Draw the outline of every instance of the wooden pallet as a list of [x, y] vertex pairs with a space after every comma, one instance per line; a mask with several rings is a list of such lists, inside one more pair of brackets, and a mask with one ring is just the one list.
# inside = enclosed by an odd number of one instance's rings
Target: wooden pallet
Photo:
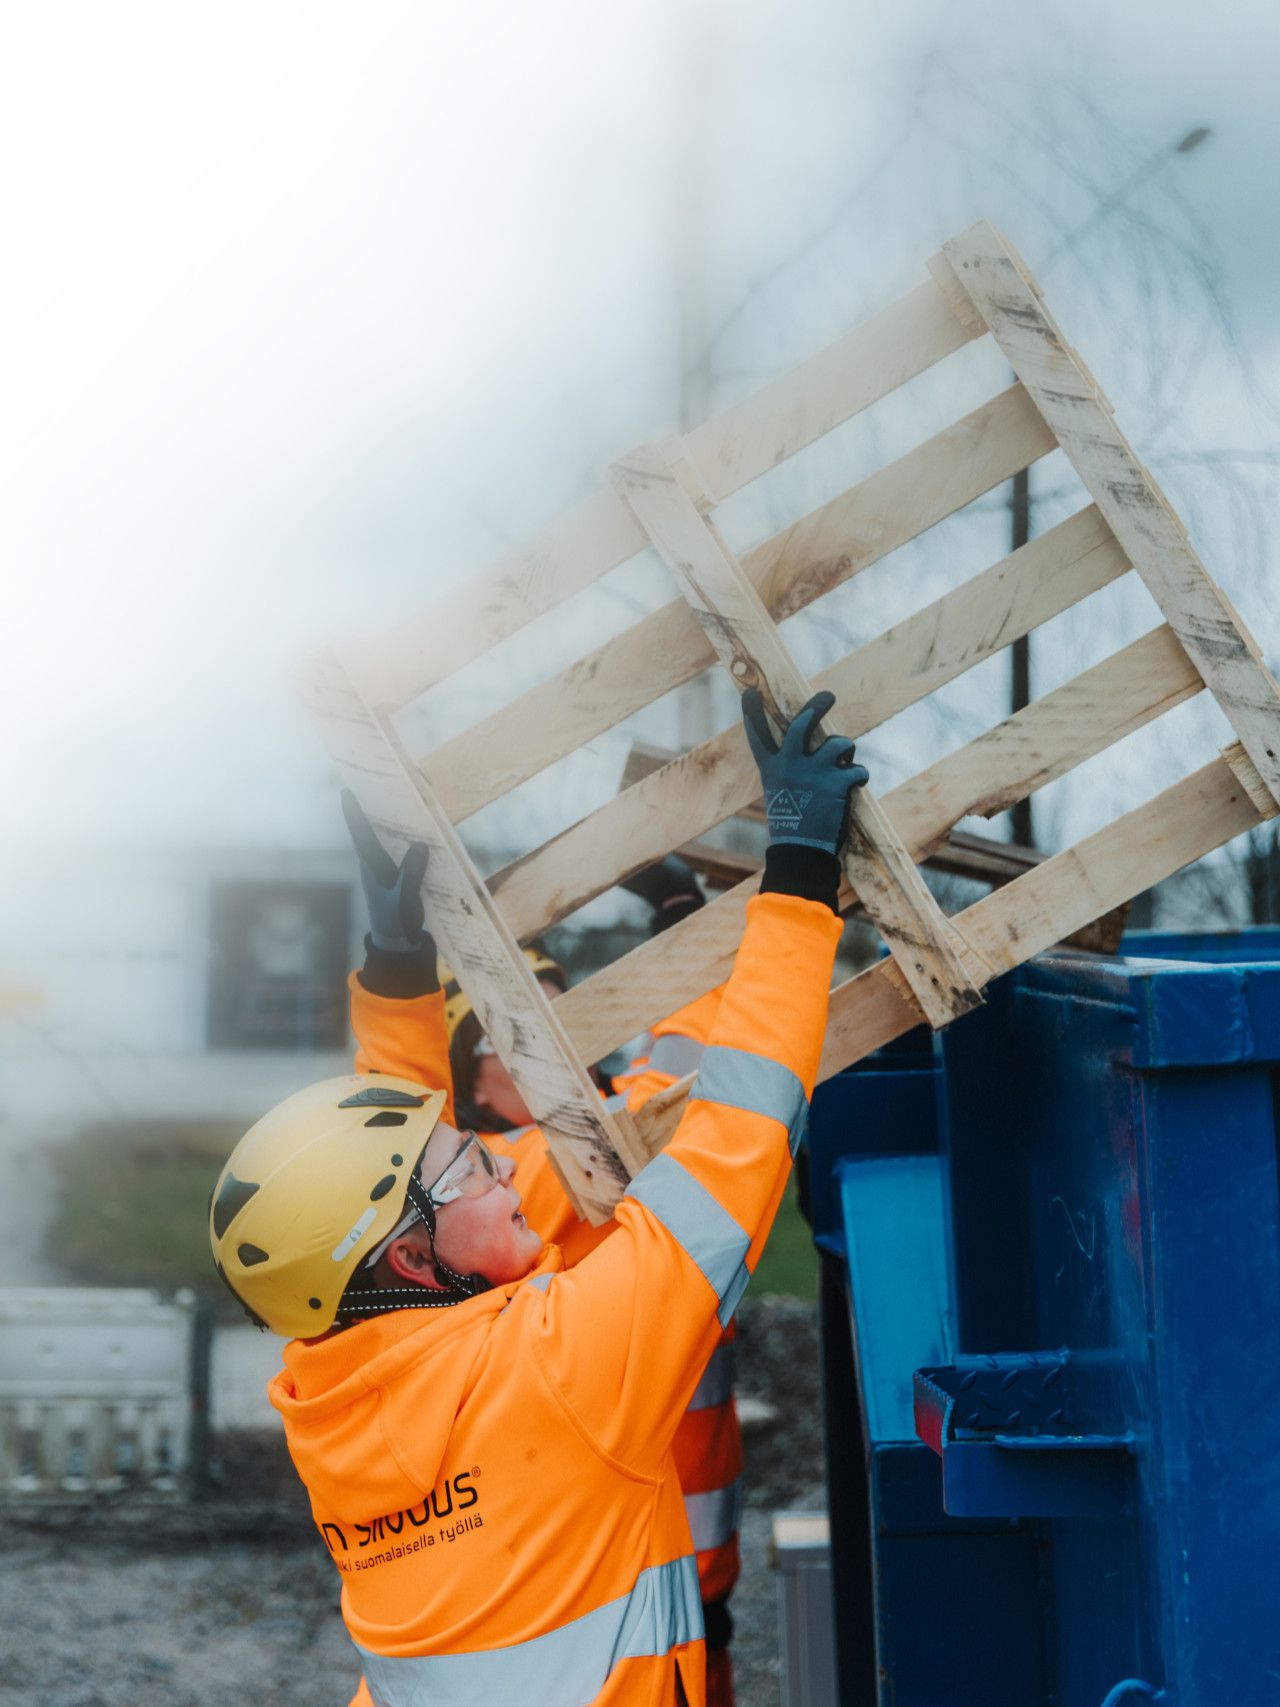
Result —
[[[611, 484], [531, 543], [376, 643], [333, 650], [314, 663], [305, 690], [344, 777], [396, 855], [417, 838], [432, 849], [423, 891], [431, 928], [550, 1143], [564, 1181], [584, 1213], [599, 1222], [678, 1122], [685, 1080], [635, 1118], [605, 1109], [584, 1067], [723, 980], [730, 971], [759, 874], [751, 874], [687, 920], [549, 1003], [518, 947], [634, 872], [757, 802], [760, 783], [739, 724], [635, 781], [564, 833], [482, 881], [453, 826], [718, 661], [739, 688], [755, 684], [780, 723], [819, 687], [837, 695], [828, 728], [858, 737], [1117, 578], [1136, 571], [1160, 606], [1165, 623], [879, 798], [861, 792], [845, 866], [844, 906], [863, 905], [892, 955], [833, 991], [822, 1068], [824, 1078], [925, 1019], [938, 1026], [979, 1003], [983, 985], [1280, 809], [1280, 692], [1251, 637], [1190, 546], [1183, 526], [1114, 423], [1110, 405], [1043, 305], [1039, 288], [1006, 238], [983, 222], [947, 244], [919, 289], [805, 363], [688, 435], [643, 446], [614, 465]], [[1006, 808], [1205, 688], [1213, 694], [1239, 739], [1204, 767], [1070, 849], [1028, 867], [955, 918], [944, 919], [917, 872], [963, 816]], [[806, 681], [790, 657], [776, 625], [1059, 446], [1071, 460], [1094, 503]], [[973, 339], [991, 334], [1019, 379], [1017, 385], [736, 559], [711, 520], [716, 504]], [[394, 715], [430, 688], [652, 544], [680, 592], [673, 601], [424, 756], [406, 751]]]

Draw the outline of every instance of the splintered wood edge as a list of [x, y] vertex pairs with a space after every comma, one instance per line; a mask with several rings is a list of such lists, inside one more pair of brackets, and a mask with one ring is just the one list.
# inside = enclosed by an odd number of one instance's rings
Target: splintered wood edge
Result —
[[[625, 1136], [633, 1154], [625, 1158], [637, 1173], [665, 1149], [672, 1140], [683, 1116], [687, 1100], [697, 1078], [697, 1070], [657, 1092], [633, 1113], [624, 1108], [612, 1110], [614, 1121]], [[580, 1220], [584, 1219], [599, 1227], [612, 1217], [613, 1204], [606, 1213], [602, 1203], [590, 1195], [585, 1178], [575, 1190], [557, 1155], [548, 1146], [547, 1159], [554, 1175], [563, 1188]]]
[[980, 988], [972, 981], [941, 908], [925, 884], [912, 857], [879, 802], [864, 788], [854, 793], [849, 812], [850, 831], [841, 859], [844, 873], [875, 924], [910, 989], [911, 999], [932, 1028], [939, 1029], [981, 1004]]
[[682, 1117], [686, 1101], [697, 1078], [696, 1069], [669, 1086], [655, 1093], [633, 1115], [636, 1133], [650, 1161], [669, 1144]]
[[554, 1150], [548, 1144], [545, 1150], [545, 1160], [551, 1171], [580, 1221], [588, 1219], [587, 1210], [571, 1184]]
[[1267, 820], [1280, 815], [1280, 807], [1242, 743], [1238, 741], [1221, 749], [1221, 756], [1230, 768], [1257, 810], [1261, 819]]
[[610, 1112], [617, 1137], [618, 1151], [632, 1179], [644, 1168], [650, 1158], [637, 1127], [636, 1120], [626, 1106], [614, 1107]]

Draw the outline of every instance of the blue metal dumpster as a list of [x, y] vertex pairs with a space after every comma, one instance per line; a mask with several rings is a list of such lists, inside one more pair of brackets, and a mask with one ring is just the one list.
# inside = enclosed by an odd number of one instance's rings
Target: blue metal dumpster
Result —
[[1129, 931], [1124, 937], [1122, 947], [1125, 956], [1184, 962], [1241, 964], [1262, 961], [1280, 961], [1280, 927], [1263, 925], [1218, 932], [1178, 932], [1149, 929]]
[[1275, 1107], [1280, 1061], [1280, 931], [1254, 931], [1204, 941], [1142, 932], [1128, 960], [1063, 953], [1041, 957], [990, 986], [986, 1005], [936, 1038], [917, 1031], [818, 1089], [810, 1122], [810, 1191], [822, 1266], [821, 1313], [838, 1659], [843, 1706], [1097, 1707], [1125, 1679], [1179, 1707], [1280, 1703], [1280, 1432], [1272, 1408], [1280, 1394], [1280, 1224]]

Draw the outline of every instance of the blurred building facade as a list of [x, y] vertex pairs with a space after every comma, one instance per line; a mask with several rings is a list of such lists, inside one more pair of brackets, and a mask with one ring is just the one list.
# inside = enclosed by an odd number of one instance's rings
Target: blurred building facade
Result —
[[[254, 1116], [296, 1087], [350, 1069], [346, 976], [361, 960], [365, 918], [355, 859], [347, 850], [192, 850], [7, 853], [0, 857], [0, 1121], [61, 1125], [69, 1121], [131, 1117]], [[1280, 846], [1267, 826], [1226, 856], [1179, 874], [1134, 902], [1131, 926], [1218, 930], [1275, 921], [1280, 900]], [[621, 917], [548, 932], [548, 944], [576, 981], [631, 948], [648, 933], [639, 918]]]
[[358, 960], [365, 925], [354, 857], [344, 851], [227, 850], [109, 851], [92, 853], [10, 852], [0, 860], [0, 1119], [50, 1121], [139, 1116], [252, 1115], [291, 1089], [350, 1066], [345, 975]]

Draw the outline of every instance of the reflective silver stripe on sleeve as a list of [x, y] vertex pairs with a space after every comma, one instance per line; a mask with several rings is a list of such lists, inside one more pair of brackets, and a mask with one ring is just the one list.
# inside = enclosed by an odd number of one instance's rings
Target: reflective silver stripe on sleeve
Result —
[[740, 1476], [726, 1487], [702, 1493], [684, 1495], [684, 1502], [695, 1551], [700, 1552], [726, 1544], [739, 1527], [742, 1507], [742, 1484]]
[[641, 1571], [631, 1592], [544, 1635], [500, 1648], [459, 1654], [394, 1658], [359, 1649], [369, 1693], [376, 1707], [509, 1707], [517, 1700], [525, 1707], [586, 1707], [599, 1695], [619, 1660], [664, 1655], [674, 1647], [702, 1638], [703, 1624], [696, 1561], [690, 1556]]
[[669, 1232], [699, 1268], [722, 1303], [736, 1283], [739, 1270], [745, 1271], [745, 1257], [751, 1245], [747, 1234], [715, 1197], [675, 1159], [663, 1152], [632, 1180], [625, 1195], [644, 1205]]
[[727, 1327], [734, 1315], [741, 1298], [750, 1282], [751, 1274], [744, 1261], [740, 1265], [722, 1299], [717, 1313], [717, 1317], [722, 1329]]
[[733, 1394], [736, 1365], [736, 1342], [730, 1341], [716, 1345], [695, 1391], [687, 1407], [687, 1411], [697, 1411], [727, 1403]]
[[706, 1044], [684, 1034], [673, 1033], [659, 1036], [654, 1043], [649, 1060], [649, 1068], [672, 1076], [678, 1079], [699, 1068], [706, 1049]]
[[719, 1046], [710, 1046], [706, 1050], [688, 1101], [704, 1100], [777, 1119], [788, 1130], [790, 1150], [793, 1158], [804, 1134], [809, 1107], [802, 1082], [788, 1067], [770, 1058], [753, 1052]]

